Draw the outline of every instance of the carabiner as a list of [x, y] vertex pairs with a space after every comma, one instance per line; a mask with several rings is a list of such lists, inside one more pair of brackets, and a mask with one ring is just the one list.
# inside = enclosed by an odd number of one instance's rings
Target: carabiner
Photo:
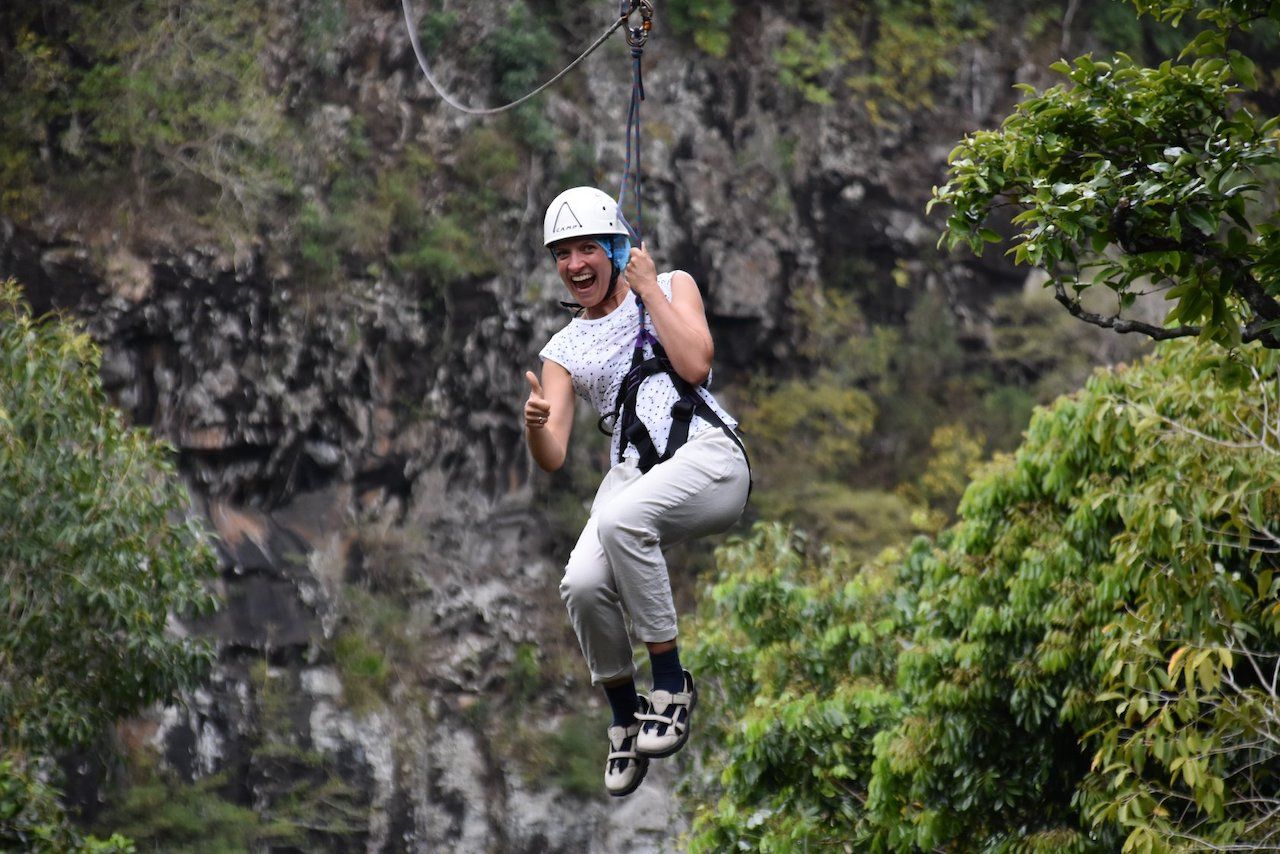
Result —
[[654, 13], [654, 7], [651, 0], [631, 0], [622, 16], [628, 23], [632, 14], [638, 10], [641, 15], [641, 22], [639, 26], [626, 26], [626, 37], [628, 45], [635, 49], [642, 49], [645, 45], [652, 29], [652, 21]]
[[[605, 414], [598, 419], [597, 426], [600, 433], [607, 436], [612, 436], [620, 413], [616, 410]], [[610, 422], [606, 429], [606, 421]]]

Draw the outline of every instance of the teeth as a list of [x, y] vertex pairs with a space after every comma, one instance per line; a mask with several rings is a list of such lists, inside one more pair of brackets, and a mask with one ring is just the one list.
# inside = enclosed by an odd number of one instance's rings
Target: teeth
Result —
[[589, 273], [578, 276], [574, 276], [571, 280], [576, 283], [581, 283], [589, 280], [595, 277]]

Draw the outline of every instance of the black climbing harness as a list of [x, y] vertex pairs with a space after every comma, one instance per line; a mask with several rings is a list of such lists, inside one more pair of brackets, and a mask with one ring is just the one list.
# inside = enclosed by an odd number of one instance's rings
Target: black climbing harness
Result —
[[[721, 430], [741, 451], [750, 471], [750, 462], [744, 443], [736, 430], [728, 425], [710, 405], [700, 391], [702, 387], [689, 382], [678, 374], [658, 339], [648, 331], [644, 304], [637, 298], [639, 329], [633, 352], [630, 368], [620, 384], [613, 411], [602, 416], [597, 427], [608, 436], [616, 430], [621, 430], [616, 462], [622, 463], [627, 446], [634, 446], [639, 454], [638, 469], [646, 473], [656, 465], [669, 459], [688, 441], [692, 418], [697, 416]], [[659, 453], [652, 437], [637, 412], [637, 400], [642, 385], [648, 378], [666, 373], [680, 396], [671, 409], [672, 424], [663, 451]], [[653, 354], [646, 356], [646, 348]]]

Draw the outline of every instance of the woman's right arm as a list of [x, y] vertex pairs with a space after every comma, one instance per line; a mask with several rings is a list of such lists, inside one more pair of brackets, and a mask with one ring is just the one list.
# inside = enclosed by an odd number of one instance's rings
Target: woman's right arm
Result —
[[525, 404], [526, 438], [532, 456], [539, 467], [546, 471], [559, 470], [566, 459], [568, 442], [572, 430], [575, 399], [570, 375], [564, 367], [553, 361], [544, 360], [541, 381], [530, 371], [525, 374], [532, 390]]

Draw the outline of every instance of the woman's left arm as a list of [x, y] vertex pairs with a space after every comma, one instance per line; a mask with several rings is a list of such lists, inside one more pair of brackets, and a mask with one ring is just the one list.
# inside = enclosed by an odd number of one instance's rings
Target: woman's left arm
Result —
[[671, 278], [672, 298], [669, 302], [658, 284], [654, 262], [643, 246], [633, 249], [626, 270], [626, 282], [643, 302], [673, 367], [682, 378], [695, 385], [701, 384], [709, 376], [713, 354], [713, 342], [705, 315], [705, 308], [696, 283], [689, 274], [677, 271]]

